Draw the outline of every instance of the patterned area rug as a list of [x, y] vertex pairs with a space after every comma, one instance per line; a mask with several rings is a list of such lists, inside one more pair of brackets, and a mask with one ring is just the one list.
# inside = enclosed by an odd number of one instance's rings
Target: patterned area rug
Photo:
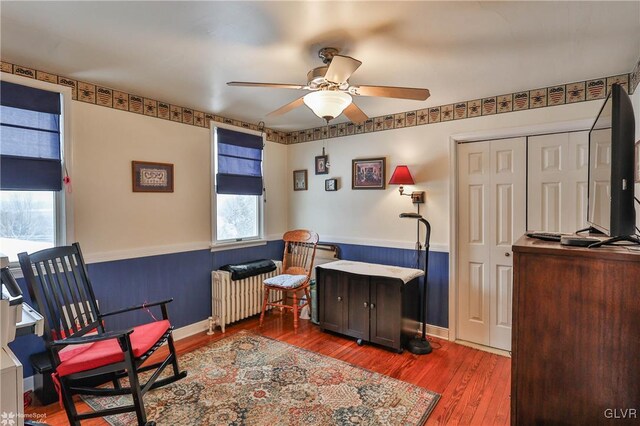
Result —
[[[440, 394], [341, 361], [262, 336], [244, 331], [180, 356], [181, 368], [188, 370], [188, 377], [170, 385], [148, 392], [143, 399], [149, 420], [155, 420], [158, 425], [366, 425], [422, 425], [438, 401]], [[94, 410], [131, 403], [128, 396], [116, 397], [82, 397]], [[104, 418], [114, 426], [135, 425], [135, 415], [131, 413]]]

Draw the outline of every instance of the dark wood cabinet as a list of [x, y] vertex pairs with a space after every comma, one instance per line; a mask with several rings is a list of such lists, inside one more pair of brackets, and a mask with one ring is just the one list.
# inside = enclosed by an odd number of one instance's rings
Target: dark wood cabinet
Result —
[[343, 286], [344, 303], [342, 305], [343, 328], [340, 332], [358, 339], [369, 340], [370, 322], [370, 316], [375, 313], [371, 310], [376, 306], [371, 301], [369, 287], [369, 277], [354, 275], [346, 275], [341, 278], [346, 281]]
[[514, 246], [514, 293], [513, 304], [511, 421], [513, 425], [546, 424], [614, 424], [637, 423], [640, 418], [640, 253], [621, 248], [572, 248], [522, 237]]
[[[372, 277], [370, 281], [370, 294], [371, 302], [375, 307], [375, 312], [379, 314], [370, 317], [370, 336], [369, 340], [374, 343], [390, 347], [396, 347], [399, 336], [401, 336], [402, 314], [402, 301], [403, 293], [407, 293], [408, 289], [391, 284], [388, 280]], [[413, 302], [418, 306], [420, 298], [416, 297]], [[409, 337], [411, 338], [415, 336], [415, 332]], [[417, 278], [415, 288], [417, 289]], [[416, 315], [413, 319], [417, 319]]]
[[418, 277], [406, 283], [396, 278], [363, 275], [327, 269], [319, 266], [316, 270], [320, 328], [378, 344], [400, 351], [406, 342], [417, 334], [419, 329], [418, 315], [419, 307], [419, 296]]
[[[342, 308], [344, 301], [344, 287], [346, 283], [342, 276], [336, 273], [322, 274], [322, 292], [317, 286], [317, 293], [319, 320], [323, 329], [335, 332], [342, 332], [343, 326]], [[319, 284], [321, 278], [317, 275], [321, 273], [321, 267], [316, 268], [316, 276]]]

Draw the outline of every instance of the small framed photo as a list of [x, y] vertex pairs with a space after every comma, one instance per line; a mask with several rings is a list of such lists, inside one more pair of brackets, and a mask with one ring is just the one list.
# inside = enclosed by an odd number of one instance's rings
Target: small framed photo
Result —
[[307, 190], [307, 171], [306, 169], [304, 170], [295, 170], [293, 171], [293, 175], [294, 191], [298, 191]]
[[161, 163], [138, 161], [132, 161], [132, 188], [133, 192], [174, 192], [174, 165], [167, 163]]
[[317, 175], [324, 174], [328, 174], [328, 166], [327, 168], [328, 156], [326, 155], [315, 156], [315, 174]]
[[326, 179], [325, 182], [325, 191], [336, 191], [338, 190], [338, 186], [337, 179], [333, 178], [334, 179]]
[[640, 183], [640, 140], [638, 140], [635, 144], [635, 183]]
[[385, 173], [386, 163], [385, 158], [374, 158], [370, 159], [356, 159], [352, 160], [352, 189], [385, 189], [386, 180], [385, 179]]

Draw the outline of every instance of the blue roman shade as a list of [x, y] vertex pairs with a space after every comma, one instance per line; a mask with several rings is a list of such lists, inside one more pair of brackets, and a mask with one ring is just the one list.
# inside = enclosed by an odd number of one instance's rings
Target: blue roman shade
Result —
[[262, 195], [263, 190], [262, 163], [263, 137], [221, 128], [216, 128], [217, 144], [217, 159], [216, 192], [220, 194], [251, 195]]
[[58, 191], [62, 189], [62, 173], [60, 139], [60, 94], [7, 82], [1, 80], [0, 93], [0, 190], [29, 190]]

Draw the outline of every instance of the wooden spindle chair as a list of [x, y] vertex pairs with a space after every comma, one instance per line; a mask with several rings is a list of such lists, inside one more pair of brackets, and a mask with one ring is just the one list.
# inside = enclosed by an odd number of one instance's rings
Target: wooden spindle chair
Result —
[[[54, 381], [59, 388], [59, 394], [71, 425], [79, 426], [81, 420], [135, 411], [138, 425], [155, 425], [154, 421], [147, 421], [143, 400], [144, 394], [151, 389], [163, 386], [185, 377], [187, 373], [179, 369], [172, 333], [173, 327], [168, 321], [167, 305], [172, 299], [130, 307], [102, 314], [99, 309], [78, 242], [73, 245], [42, 250], [32, 254], [20, 253], [18, 257], [31, 297], [40, 313], [45, 317], [45, 340], [54, 371]], [[119, 331], [105, 331], [104, 319], [113, 315], [160, 305], [162, 316], [161, 320]], [[133, 404], [78, 414], [72, 398], [74, 394], [94, 395], [99, 396], [132, 395]], [[77, 382], [83, 379], [104, 374], [112, 379], [113, 387], [89, 387]], [[149, 365], [143, 365], [150, 355], [166, 342], [170, 353], [163, 361]], [[155, 370], [144, 384], [140, 383], [138, 373]], [[158, 380], [161, 373], [170, 364], [174, 372], [171, 376]], [[121, 387], [120, 379], [125, 377], [129, 379], [129, 387]]]
[[[260, 320], [260, 326], [262, 326], [266, 309], [270, 307], [292, 310], [294, 319], [294, 332], [298, 327], [298, 313], [300, 309], [307, 305], [311, 311], [310, 279], [313, 268], [317, 244], [319, 240], [318, 234], [312, 231], [301, 229], [286, 232], [283, 237], [285, 244], [284, 250], [282, 274], [264, 281], [264, 296]], [[271, 291], [281, 292], [283, 298], [273, 301], [269, 300]], [[299, 292], [304, 292], [306, 299], [302, 305], [298, 305], [298, 296]], [[290, 295], [293, 301], [291, 305], [285, 303]]]

